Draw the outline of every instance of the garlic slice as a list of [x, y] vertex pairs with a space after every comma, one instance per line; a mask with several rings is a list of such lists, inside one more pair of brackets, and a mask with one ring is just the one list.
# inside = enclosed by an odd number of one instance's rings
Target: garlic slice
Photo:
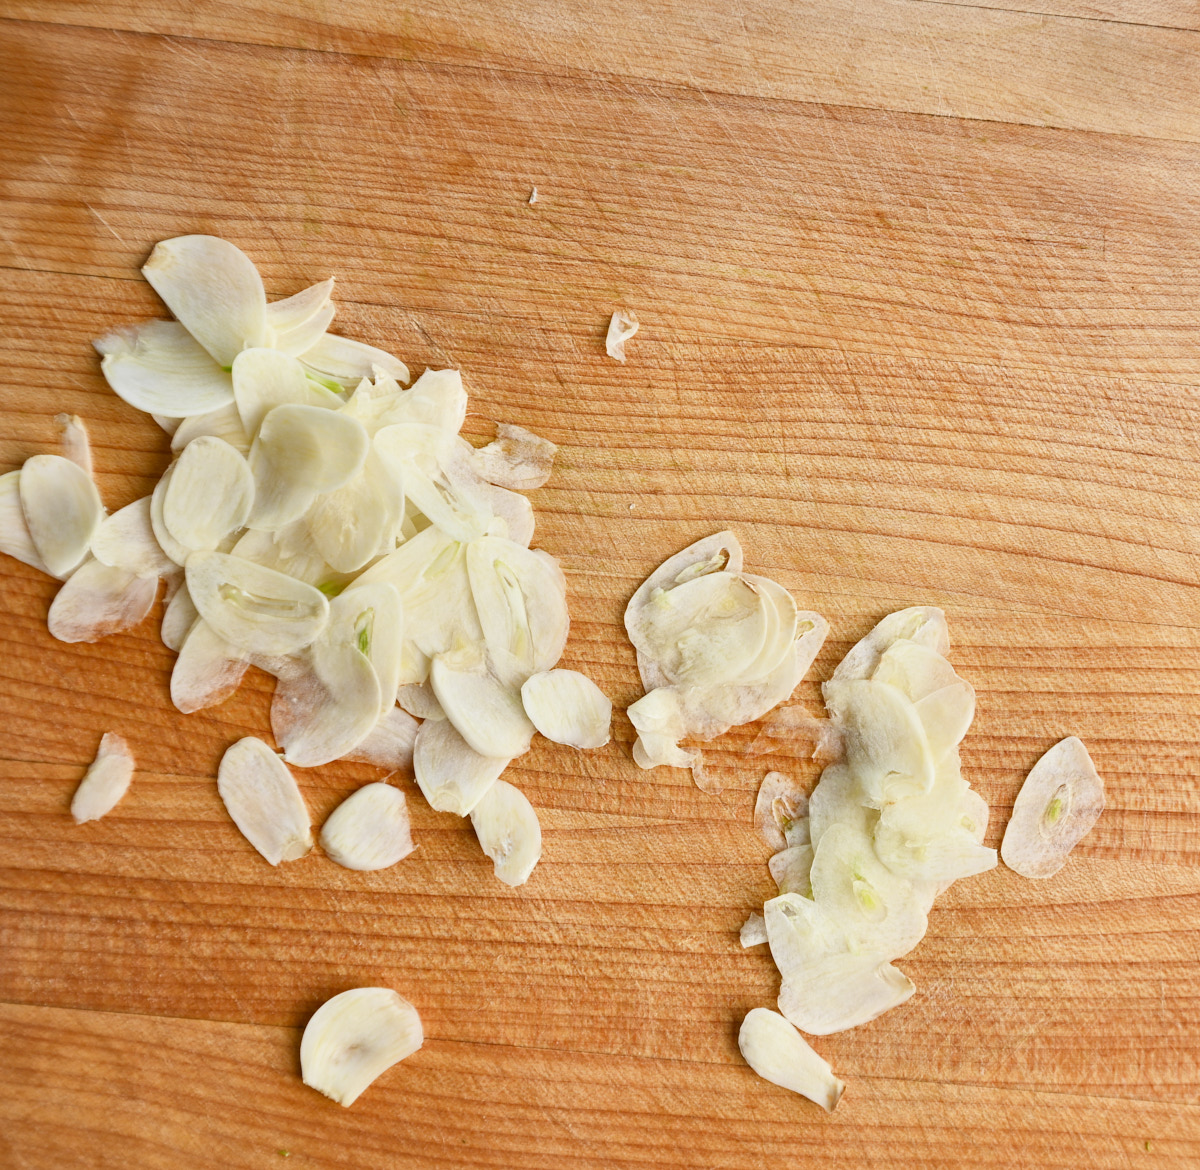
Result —
[[794, 893], [804, 897], [812, 897], [811, 870], [814, 854], [812, 846], [808, 844], [798, 844], [776, 853], [769, 859], [768, 866], [780, 894]]
[[432, 660], [430, 677], [435, 694], [448, 719], [471, 747], [478, 752], [496, 757], [514, 758], [528, 751], [534, 728], [523, 708], [518, 692], [498, 679], [488, 671], [479, 652], [473, 646], [453, 653], [436, 655]]
[[834, 672], [833, 679], [839, 681], [872, 678], [882, 656], [892, 644], [902, 639], [911, 641], [928, 648], [943, 656], [948, 653], [950, 642], [944, 612], [936, 607], [918, 606], [894, 612], [886, 616], [848, 652]]
[[109, 385], [117, 395], [130, 405], [152, 415], [179, 419], [216, 410], [233, 401], [233, 385], [230, 376], [179, 322], [154, 320], [118, 329], [95, 341], [93, 346], [102, 357], [102, 371]]
[[369, 345], [341, 336], [325, 333], [299, 356], [305, 366], [349, 388], [355, 386], [363, 377], [371, 377], [377, 367], [399, 383], [409, 382], [409, 372], [404, 363], [387, 353]]
[[375, 871], [393, 866], [413, 851], [409, 816], [404, 795], [400, 790], [381, 781], [363, 786], [345, 799], [328, 817], [322, 829], [320, 838], [323, 849], [330, 859], [346, 868], [361, 871]]
[[844, 823], [866, 834], [872, 834], [880, 814], [865, 804], [866, 795], [856, 774], [844, 762], [826, 766], [809, 799], [808, 810], [810, 842], [815, 848], [826, 831], [834, 824]]
[[536, 526], [532, 505], [526, 497], [517, 493], [482, 481], [476, 488], [485, 504], [493, 513], [493, 519], [488, 527], [487, 535], [504, 537], [519, 546], [527, 549], [532, 541]]
[[393, 548], [404, 508], [403, 476], [397, 461], [384, 459], [372, 445], [359, 473], [339, 488], [319, 496], [309, 510], [306, 521], [313, 544], [330, 566], [341, 572], [356, 573], [383, 550], [380, 545], [389, 541]]
[[397, 702], [406, 712], [420, 720], [446, 720], [446, 715], [438, 702], [430, 684], [427, 680], [424, 684], [411, 683], [400, 686], [397, 691]]
[[234, 245], [222, 239], [205, 235], [190, 235], [159, 242], [141, 271], [180, 323], [223, 369], [229, 369], [238, 353], [245, 348], [263, 345], [266, 334], [266, 296], [259, 273], [248, 257]]
[[273, 348], [292, 356], [297, 356], [316, 345], [336, 314], [331, 298], [335, 282], [332, 277], [286, 298], [267, 304], [266, 315]]
[[419, 1049], [424, 1041], [420, 1017], [413, 1005], [391, 990], [383, 988], [356, 988], [333, 997], [321, 1006], [307, 1023], [301, 1043], [300, 1058], [304, 1083], [344, 1106], [349, 1107], [373, 1081], [389, 1068]]
[[191, 551], [175, 539], [170, 533], [165, 523], [163, 512], [166, 495], [176, 466], [172, 463], [165, 471], [152, 492], [150, 509], [152, 532], [159, 546], [171, 562], [180, 568], [184, 566]]
[[549, 740], [583, 749], [602, 747], [609, 742], [612, 710], [612, 703], [588, 677], [576, 671], [556, 669], [531, 675], [521, 687], [521, 697], [524, 709], [538, 731]]
[[1008, 867], [1024, 877], [1038, 879], [1051, 877], [1063, 867], [1070, 852], [1099, 818], [1105, 803], [1103, 783], [1082, 741], [1072, 736], [1057, 743], [1038, 760], [1024, 782], [1014, 804], [1013, 812], [1002, 841], [1001, 856]]
[[325, 596], [312, 586], [242, 558], [216, 552], [195, 552], [187, 559], [186, 578], [189, 594], [198, 612], [220, 637], [247, 653], [289, 654], [309, 644], [319, 636], [328, 621], [329, 606]]
[[288, 403], [271, 409], [263, 419], [258, 434], [257, 447], [278, 475], [318, 492], [327, 492], [342, 486], [360, 471], [366, 458], [370, 442], [362, 425], [347, 415], [321, 407]]
[[192, 624], [181, 645], [171, 675], [170, 687], [172, 702], [181, 713], [187, 714], [218, 705], [230, 697], [237, 689], [249, 665], [248, 657], [219, 637], [202, 618]]
[[611, 316], [606, 338], [606, 350], [609, 356], [622, 363], [626, 360], [624, 349], [625, 342], [632, 338], [637, 332], [640, 326], [636, 314], [630, 310], [619, 309]]
[[27, 460], [21, 469], [18, 485], [22, 509], [29, 533], [38, 554], [51, 574], [61, 578], [71, 573], [88, 554], [91, 541], [104, 515], [104, 509], [93, 481], [78, 465], [59, 455], [36, 455]]
[[780, 1011], [796, 1027], [811, 1035], [827, 1035], [857, 1027], [906, 1002], [915, 992], [915, 985], [896, 967], [877, 954], [856, 954], [847, 952], [823, 955], [792, 976], [785, 975], [777, 1002]]
[[79, 416], [62, 413], [55, 416], [55, 422], [61, 429], [60, 442], [63, 456], [76, 464], [89, 478], [93, 478], [93, 463], [89, 436], [85, 425]]
[[272, 865], [301, 858], [311, 850], [313, 843], [310, 818], [295, 779], [279, 757], [261, 739], [246, 737], [236, 742], [224, 753], [218, 769], [218, 791], [232, 819], [249, 842]]
[[47, 623], [50, 634], [58, 640], [69, 643], [94, 642], [104, 637], [130, 629], [142, 622], [153, 607], [158, 592], [158, 579], [138, 576], [124, 569], [111, 567], [89, 557], [59, 589], [49, 609]]
[[120, 735], [109, 732], [103, 735], [97, 754], [74, 794], [71, 805], [71, 812], [76, 824], [97, 820], [107, 814], [122, 798], [130, 786], [135, 763], [127, 742]]
[[741, 928], [739, 934], [739, 940], [743, 949], [758, 945], [766, 944], [768, 940], [764, 918], [759, 913], [751, 913]]
[[342, 758], [350, 761], [367, 763], [393, 771], [412, 770], [415, 741], [419, 726], [418, 721], [401, 708], [393, 707], [383, 716], [364, 740]]
[[830, 1113], [835, 1109], [845, 1089], [845, 1084], [834, 1075], [830, 1065], [814, 1051], [787, 1020], [766, 1008], [755, 1008], [748, 1013], [741, 1026], [738, 1039], [739, 1049], [750, 1067], [761, 1077], [779, 1086], [804, 1096]]
[[166, 604], [160, 630], [161, 641], [169, 649], [178, 653], [186, 638], [199, 616], [184, 582]]
[[394, 707], [402, 665], [401, 657], [403, 625], [403, 615], [399, 595], [394, 586], [385, 582], [363, 585], [353, 585], [331, 601], [329, 622], [321, 638], [321, 644], [351, 646], [368, 659], [376, 673], [380, 694], [378, 717], [383, 717]]
[[247, 439], [254, 440], [266, 416], [277, 407], [284, 405], [301, 405], [334, 410], [341, 409], [342, 401], [338, 395], [312, 381], [298, 360], [274, 349], [254, 348], [239, 352], [232, 365], [232, 385], [242, 429]]
[[774, 711], [765, 719], [758, 735], [747, 750], [750, 755], [764, 755], [778, 750], [778, 741], [786, 741], [789, 745], [797, 738], [807, 739], [814, 745], [810, 758], [823, 767], [844, 759], [844, 743], [841, 733], [829, 718], [816, 718], [804, 706], [796, 705]]
[[436, 810], [467, 816], [512, 760], [508, 758], [486, 756], [474, 750], [460, 735], [449, 720], [426, 719], [418, 729], [414, 745], [413, 764], [415, 778], [427, 802]]
[[414, 505], [446, 534], [456, 540], [470, 542], [486, 534], [494, 516], [481, 487], [482, 482], [475, 479], [467, 464], [451, 458], [433, 465], [427, 460], [413, 460], [405, 468], [405, 493]]
[[20, 470], [0, 475], [0, 551], [44, 573], [50, 574], [32, 540], [20, 501]]
[[248, 455], [252, 440], [244, 428], [236, 402], [230, 402], [216, 410], [190, 416], [182, 420], [172, 435], [171, 450], [176, 454], [181, 453], [193, 440], [205, 436], [215, 437], [226, 442], [244, 457]]
[[416, 423], [430, 425], [448, 435], [456, 435], [461, 429], [465, 420], [468, 399], [458, 370], [451, 369], [439, 370], [427, 369], [414, 383], [410, 390], [394, 400], [387, 414], [388, 423]]
[[774, 851], [778, 852], [789, 847], [788, 835], [797, 821], [806, 818], [808, 798], [802, 787], [779, 772], [772, 771], [767, 774], [761, 784], [756, 799], [754, 814], [755, 825], [766, 844]]
[[215, 550], [226, 536], [244, 526], [250, 514], [254, 498], [254, 482], [248, 464], [235, 448], [221, 439], [210, 436], [201, 436], [188, 443], [174, 466], [162, 503], [163, 522], [171, 536], [178, 544], [191, 550]]
[[147, 496], [133, 502], [102, 521], [91, 541], [91, 552], [96, 559], [112, 567], [125, 569], [141, 577], [154, 577], [167, 576], [177, 571], [178, 567], [163, 551], [154, 535], [151, 514], [151, 497]]
[[493, 860], [495, 876], [507, 885], [518, 886], [526, 882], [542, 854], [542, 836], [536, 813], [527, 798], [517, 788], [502, 780], [497, 780], [486, 791], [470, 813], [472, 825], [484, 853]]
[[473, 464], [479, 475], [490, 483], [509, 489], [521, 491], [539, 488], [549, 479], [557, 449], [556, 445], [519, 426], [501, 423], [497, 427], [497, 439], [474, 452]]

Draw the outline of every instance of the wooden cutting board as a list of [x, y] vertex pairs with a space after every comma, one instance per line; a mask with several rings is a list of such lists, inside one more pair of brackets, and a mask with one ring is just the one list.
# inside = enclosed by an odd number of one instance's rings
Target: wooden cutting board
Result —
[[[1200, 752], [1200, 477], [1200, 122], [1194, 76], [1200, 26], [1194, 3], [1055, 0], [1035, 16], [1004, 3], [762, 3], [754, 11], [700, 3], [279, 3], [0, 2], [0, 352], [0, 472], [55, 446], [58, 411], [88, 420], [103, 498], [112, 510], [148, 492], [169, 459], [162, 432], [106, 390], [88, 342], [114, 325], [163, 312], [137, 271], [156, 240], [193, 231], [229, 237], [256, 260], [273, 297], [336, 274], [339, 329], [425, 366], [461, 368], [471, 396], [468, 436], [485, 442], [499, 420], [523, 424], [560, 445], [554, 477], [534, 495], [540, 545], [563, 562], [574, 622], [564, 664], [591, 674], [617, 705], [612, 744], [584, 755], [540, 741], [510, 771], [543, 820], [545, 857], [526, 887], [500, 886], [464, 822], [430, 811], [405, 777], [418, 851], [391, 871], [353, 874], [319, 855], [273, 870], [240, 838], [215, 795], [215, 764], [232, 739], [266, 732], [271, 680], [257, 674], [223, 707], [184, 718], [172, 709], [156, 622], [92, 647], [56, 644], [44, 627], [55, 584], [5, 557], [0, 579], [0, 1165], [7, 1167], [766, 1167], [1186, 1167], [1200, 1163]], [[624, 708], [641, 693], [620, 618], [631, 590], [664, 556], [725, 525], [740, 533], [749, 569], [772, 575], [831, 621], [832, 635], [795, 699], [819, 710], [819, 683], [879, 616], [915, 602], [946, 609], [957, 669], [977, 687], [979, 712], [962, 751], [965, 774], [990, 803], [995, 845], [1029, 766], [1064, 734], [1085, 739], [1106, 782], [1108, 809], [1058, 877], [1036, 884], [1001, 868], [958, 884], [937, 903], [925, 941], [901, 964], [919, 988], [911, 1002], [868, 1026], [814, 1042], [850, 1087], [834, 1116], [753, 1076], [735, 1049], [744, 1012], [774, 1002], [779, 980], [764, 948], [742, 951], [736, 930], [773, 890], [750, 810], [767, 768], [816, 781], [802, 743], [750, 757], [751, 726], [705, 750], [723, 791], [705, 796], [682, 771], [637, 769]], [[393, 986], [419, 1006], [428, 1040], [346, 1111], [300, 1084], [299, 1030], [324, 998], [354, 985]], [[103, 821], [76, 828], [66, 809], [103, 731], [125, 734], [140, 764], [130, 795]], [[316, 821], [377, 770], [343, 763], [300, 775]], [[624, 366], [604, 356], [604, 328], [618, 305], [643, 321]]]

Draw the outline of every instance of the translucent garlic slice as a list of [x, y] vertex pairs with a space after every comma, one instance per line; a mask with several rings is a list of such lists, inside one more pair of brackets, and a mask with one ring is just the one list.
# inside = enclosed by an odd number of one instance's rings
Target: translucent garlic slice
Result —
[[147, 496], [135, 501], [103, 520], [96, 531], [91, 543], [91, 552], [96, 559], [112, 567], [123, 568], [141, 577], [154, 577], [167, 576], [177, 571], [178, 567], [163, 551], [154, 535], [151, 514], [151, 497]]
[[305, 518], [313, 544], [327, 563], [339, 572], [356, 573], [380, 552], [382, 544], [390, 540], [393, 548], [403, 513], [404, 504], [403, 477], [398, 462], [384, 459], [372, 446], [359, 473], [339, 488], [317, 497]]
[[946, 658], [936, 650], [905, 638], [893, 641], [880, 656], [871, 677], [874, 681], [887, 683], [898, 688], [911, 701], [915, 703], [937, 691], [962, 681]]
[[186, 567], [186, 582], [193, 604], [217, 634], [236, 647], [249, 653], [289, 654], [313, 642], [320, 634], [328, 621], [329, 605], [324, 595], [310, 585], [238, 557], [216, 552], [196, 552], [189, 556]]
[[954, 683], [922, 698], [913, 705], [921, 723], [935, 763], [953, 753], [965, 736], [974, 718], [976, 702], [974, 688], [964, 680], [960, 679]]
[[184, 582], [166, 604], [160, 629], [161, 640], [168, 649], [178, 653], [195, 622], [199, 620], [199, 616]]
[[915, 985], [898, 969], [878, 954], [841, 952], [825, 955], [792, 976], [785, 976], [777, 1002], [780, 1011], [796, 1027], [811, 1035], [829, 1035], [862, 1025], [907, 1001], [915, 992]]
[[152, 608], [158, 592], [158, 578], [141, 577], [124, 569], [108, 566], [93, 558], [88, 558], [60, 588], [49, 608], [47, 623], [50, 634], [58, 640], [70, 643], [91, 642], [132, 628], [144, 620]]
[[285, 405], [301, 405], [333, 410], [341, 409], [343, 402], [337, 394], [316, 384], [308, 377], [299, 361], [275, 349], [256, 348], [245, 350], [237, 355], [232, 367], [232, 384], [243, 432], [250, 440], [256, 437], [266, 416], [277, 407]]
[[492, 484], [519, 491], [531, 490], [543, 486], [549, 479], [557, 449], [556, 445], [519, 426], [501, 423], [497, 427], [497, 440], [474, 452], [473, 465], [480, 476]]
[[370, 442], [362, 425], [347, 415], [320, 407], [288, 403], [274, 408], [265, 416], [259, 429], [257, 446], [279, 475], [300, 483], [318, 493], [332, 491], [346, 483], [360, 471], [366, 458]]
[[251, 440], [244, 428], [236, 403], [231, 402], [213, 411], [184, 418], [172, 435], [171, 450], [177, 454], [183, 451], [193, 440], [205, 436], [210, 436], [223, 440], [243, 456], [248, 456]]
[[417, 730], [413, 758], [414, 773], [417, 783], [430, 806], [436, 810], [467, 816], [512, 760], [482, 755], [469, 746], [448, 720], [427, 719]]
[[323, 849], [330, 859], [346, 868], [361, 871], [374, 871], [390, 867], [411, 853], [414, 848], [410, 828], [410, 821], [404, 794], [398, 789], [381, 781], [363, 786], [348, 797], [330, 814], [322, 828], [320, 838]]
[[798, 844], [774, 854], [769, 860], [768, 865], [772, 878], [776, 883], [779, 893], [794, 893], [804, 897], [812, 897], [811, 870], [814, 853], [812, 846], [808, 844]]
[[751, 913], [741, 928], [739, 934], [739, 940], [743, 949], [758, 945], [766, 944], [768, 940], [764, 917], [757, 913]]
[[405, 364], [386, 352], [366, 344], [345, 337], [324, 333], [316, 342], [299, 356], [305, 366], [349, 388], [357, 385], [362, 378], [371, 376], [377, 367], [402, 384], [409, 382], [409, 373]]
[[1057, 743], [1040, 758], [1028, 775], [1015, 801], [1012, 816], [1005, 831], [1001, 847], [1001, 855], [1007, 867], [1028, 878], [1039, 879], [1051, 877], [1061, 869], [1071, 851], [1099, 818], [1105, 803], [1103, 783], [1082, 741], [1073, 735]]
[[25, 461], [17, 481], [23, 513], [30, 536], [39, 556], [51, 574], [61, 578], [71, 573], [88, 554], [91, 541], [104, 516], [104, 510], [94, 482], [77, 464], [59, 455], [36, 455]]
[[948, 629], [943, 611], [935, 607], [921, 606], [894, 612], [885, 617], [847, 653], [834, 672], [833, 680], [868, 679], [872, 677], [882, 655], [894, 642], [903, 639], [915, 642], [932, 650], [944, 657], [950, 648]]
[[313, 843], [309, 814], [294, 778], [282, 761], [263, 741], [253, 737], [246, 737], [236, 742], [224, 753], [218, 769], [218, 790], [227, 810], [240, 831], [261, 855], [273, 865], [303, 857], [311, 850]]
[[236, 246], [220, 238], [203, 235], [189, 235], [163, 241], [156, 246], [141, 271], [175, 317], [223, 369], [229, 369], [238, 353], [246, 347], [262, 346], [266, 335], [266, 299], [261, 278], [251, 260]]
[[805, 970], [826, 955], [845, 952], [848, 948], [845, 935], [831, 916], [811, 899], [796, 892], [785, 892], [765, 903], [763, 911], [773, 959], [778, 969], [785, 980]]
[[77, 825], [102, 818], [122, 799], [129, 787], [132, 779], [135, 763], [127, 742], [120, 735], [110, 732], [103, 734], [97, 754], [74, 794], [71, 805], [71, 813]]
[[102, 371], [109, 385], [117, 395], [130, 405], [149, 414], [177, 419], [218, 410], [233, 400], [233, 384], [230, 376], [188, 332], [182, 325], [174, 321], [150, 321], [111, 332], [93, 343], [102, 358]]
[[267, 304], [266, 316], [273, 348], [292, 356], [297, 356], [314, 346], [327, 329], [335, 314], [335, 309], [331, 301], [335, 280], [331, 278], [307, 288], [290, 297]]
[[393, 771], [412, 771], [415, 741], [420, 723], [400, 707], [393, 707], [383, 716], [364, 740], [343, 758], [350, 761], [367, 763]]
[[808, 796], [800, 785], [779, 772], [771, 771], [765, 776], [758, 791], [754, 811], [754, 823], [762, 838], [773, 851], [785, 850], [790, 845], [787, 836], [797, 820], [807, 818]]
[[246, 460], [235, 448], [221, 439], [202, 435], [188, 444], [173, 467], [169, 484], [162, 501], [162, 519], [171, 537], [180, 545], [191, 550], [215, 550], [228, 535], [244, 526], [250, 514], [254, 499], [254, 481]]
[[879, 813], [865, 804], [865, 794], [859, 779], [851, 769], [843, 763], [826, 766], [810, 797], [808, 805], [810, 842], [815, 848], [828, 828], [835, 824], [844, 823], [866, 834], [872, 833], [879, 818]]
[[473, 828], [484, 853], [493, 860], [495, 876], [507, 885], [519, 886], [527, 881], [542, 854], [542, 836], [536, 813], [527, 798], [517, 788], [502, 780], [496, 780], [486, 791], [470, 813]]
[[60, 441], [63, 456], [76, 464], [89, 478], [93, 477], [93, 463], [89, 436], [85, 425], [78, 415], [56, 414], [55, 421], [61, 430]]
[[625, 343], [636, 334], [640, 326], [636, 314], [630, 310], [618, 309], [611, 317], [606, 338], [606, 350], [609, 356], [622, 363], [626, 360], [624, 349]]
[[0, 551], [44, 573], [49, 573], [32, 540], [20, 501], [20, 470], [0, 475]]
[[522, 703], [535, 728], [547, 739], [581, 749], [597, 748], [609, 743], [612, 703], [590, 678], [576, 671], [557, 669], [532, 675], [524, 683], [521, 690]]
[[170, 687], [172, 702], [179, 711], [186, 714], [218, 705], [230, 697], [237, 689], [249, 665], [249, 657], [215, 634], [207, 622], [199, 619], [192, 624], [181, 645], [171, 675]]
[[813, 744], [811, 758], [823, 767], [841, 760], [844, 756], [844, 742], [841, 734], [829, 718], [816, 718], [804, 706], [796, 705], [772, 712], [764, 721], [760, 732], [747, 750], [752, 755], [761, 755], [778, 751], [783, 740], [790, 748], [798, 738]]
[[845, 1089], [845, 1084], [834, 1075], [830, 1065], [813, 1050], [788, 1021], [778, 1014], [765, 1008], [755, 1008], [748, 1013], [741, 1026], [738, 1039], [739, 1049], [750, 1067], [762, 1078], [805, 1097], [830, 1113], [835, 1109]]
[[421, 1022], [415, 1007], [392, 990], [383, 988], [357, 988], [335, 996], [320, 1007], [308, 1022], [302, 1038], [300, 1056], [304, 1083], [344, 1106], [349, 1107], [373, 1081], [389, 1068], [419, 1049], [424, 1041]]
[[406, 712], [420, 720], [444, 720], [446, 716], [434, 694], [431, 686], [427, 681], [422, 684], [411, 683], [399, 687], [397, 693], [397, 702]]
[[448, 719], [471, 747], [482, 754], [511, 759], [528, 752], [534, 728], [525, 712], [518, 692], [495, 677], [487, 668], [477, 648], [469, 647], [459, 651], [435, 656], [432, 660], [430, 677], [435, 694]]

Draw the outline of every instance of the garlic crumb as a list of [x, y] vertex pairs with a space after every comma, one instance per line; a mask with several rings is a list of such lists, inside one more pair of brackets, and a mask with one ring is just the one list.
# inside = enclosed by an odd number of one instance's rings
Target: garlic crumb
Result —
[[636, 314], [630, 310], [618, 309], [611, 318], [606, 339], [606, 349], [609, 356], [622, 363], [626, 360], [624, 349], [625, 342], [632, 338], [637, 332], [640, 326]]

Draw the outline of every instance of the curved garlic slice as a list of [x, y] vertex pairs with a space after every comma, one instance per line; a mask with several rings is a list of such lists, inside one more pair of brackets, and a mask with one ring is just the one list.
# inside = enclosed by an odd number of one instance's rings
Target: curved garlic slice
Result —
[[102, 521], [91, 541], [91, 552], [96, 559], [112, 567], [123, 568], [142, 577], [168, 576], [179, 568], [163, 551], [154, 535], [151, 514], [151, 497], [147, 496], [133, 502]]
[[390, 354], [369, 345], [342, 336], [325, 333], [299, 356], [305, 366], [347, 387], [354, 387], [363, 377], [371, 377], [377, 368], [400, 383], [409, 382], [409, 373], [405, 364]]
[[166, 604], [160, 630], [161, 640], [168, 649], [178, 653], [186, 638], [199, 616], [184, 582]]
[[274, 408], [265, 416], [259, 429], [258, 448], [277, 474], [288, 480], [300, 483], [318, 493], [334, 490], [347, 482], [361, 470], [371, 442], [361, 424], [345, 414], [322, 407], [289, 403]]
[[835, 670], [833, 680], [871, 679], [884, 652], [895, 642], [902, 639], [915, 642], [932, 650], [944, 657], [950, 648], [948, 629], [943, 611], [935, 607], [920, 606], [894, 612], [884, 617], [868, 634], [852, 647]]
[[189, 594], [198, 612], [220, 637], [247, 653], [289, 654], [311, 643], [319, 636], [328, 621], [329, 605], [324, 595], [308, 584], [241, 558], [217, 552], [195, 552], [187, 559], [186, 578]]
[[422, 1026], [416, 1008], [392, 990], [383, 988], [357, 988], [335, 996], [320, 1007], [308, 1022], [302, 1038], [300, 1056], [304, 1083], [344, 1106], [350, 1106], [373, 1081], [389, 1068], [419, 1049], [423, 1042]]
[[427, 681], [421, 684], [411, 683], [400, 686], [397, 691], [397, 702], [406, 712], [420, 720], [445, 720], [446, 716], [434, 694], [431, 685]]
[[320, 840], [325, 853], [336, 863], [352, 870], [373, 871], [387, 868], [397, 863], [413, 851], [409, 816], [404, 795], [400, 790], [381, 781], [363, 786], [345, 799], [328, 817], [321, 831]]
[[915, 703], [939, 690], [962, 682], [949, 661], [938, 651], [907, 638], [893, 641], [880, 656], [871, 677], [874, 681], [887, 683], [896, 687], [911, 701]]
[[207, 622], [200, 619], [193, 623], [180, 646], [171, 676], [170, 687], [172, 702], [179, 711], [186, 714], [218, 705], [230, 697], [237, 689], [249, 665], [248, 657], [215, 634]]
[[839, 952], [820, 957], [802, 971], [790, 976], [785, 975], [777, 1002], [781, 1012], [795, 1026], [812, 1035], [828, 1035], [862, 1025], [907, 1001], [915, 993], [915, 985], [898, 969], [879, 954]]
[[30, 536], [39, 556], [51, 574], [61, 578], [72, 572], [88, 554], [91, 541], [104, 516], [104, 510], [94, 482], [77, 464], [59, 455], [36, 455], [27, 460], [21, 469], [18, 485], [22, 509]]
[[518, 886], [528, 879], [542, 852], [542, 836], [536, 813], [527, 798], [517, 788], [502, 780], [497, 780], [486, 791], [470, 813], [472, 825], [484, 853], [493, 860], [495, 876], [507, 885]]
[[251, 260], [234, 245], [222, 239], [205, 235], [189, 235], [162, 241], [154, 249], [141, 271], [180, 323], [224, 369], [229, 369], [238, 353], [245, 348], [262, 345], [266, 335], [266, 297], [261, 278]]
[[313, 347], [325, 332], [335, 315], [335, 309], [331, 302], [335, 281], [330, 278], [286, 298], [267, 304], [266, 315], [273, 348], [295, 357]]
[[845, 1089], [845, 1084], [834, 1075], [830, 1065], [817, 1054], [800, 1035], [794, 1026], [780, 1015], [765, 1008], [755, 1008], [748, 1013], [741, 1026], [738, 1039], [739, 1049], [750, 1067], [761, 1077], [781, 1087], [800, 1094], [830, 1113], [835, 1109]]
[[397, 399], [388, 414], [388, 423], [421, 423], [430, 425], [448, 434], [457, 434], [461, 429], [466, 417], [467, 399], [460, 372], [452, 369], [440, 370], [427, 369], [413, 384], [410, 390]]
[[521, 491], [539, 488], [549, 479], [557, 449], [556, 445], [519, 426], [501, 423], [497, 427], [497, 440], [474, 452], [473, 464], [479, 475], [490, 483], [506, 488]]
[[313, 843], [309, 814], [294, 778], [282, 761], [263, 741], [253, 737], [245, 737], [226, 750], [218, 768], [218, 791], [232, 819], [249, 842], [272, 865], [303, 857], [311, 850]]
[[420, 726], [416, 735], [413, 756], [413, 767], [417, 783], [430, 806], [436, 810], [467, 816], [510, 762], [509, 758], [486, 756], [474, 750], [459, 734], [449, 720], [426, 719]]
[[49, 573], [32, 540], [21, 505], [19, 484], [20, 474], [19, 470], [0, 475], [0, 551], [44, 573]]
[[172, 536], [165, 523], [163, 511], [166, 496], [176, 466], [172, 463], [165, 471], [152, 492], [150, 509], [152, 532], [164, 554], [180, 569], [184, 566], [192, 550], [183, 545]]
[[272, 410], [283, 405], [301, 405], [332, 410], [339, 410], [343, 404], [339, 395], [311, 381], [299, 361], [276, 349], [252, 348], [239, 353], [232, 364], [232, 383], [236, 406], [244, 436], [252, 441], [258, 434], [263, 421]]
[[60, 641], [72, 643], [97, 641], [104, 637], [133, 628], [146, 618], [153, 606], [158, 592], [158, 579], [139, 576], [124, 569], [108, 566], [93, 558], [88, 558], [60, 588], [48, 612], [47, 623], [50, 634]]
[[840, 763], [826, 766], [809, 798], [808, 811], [810, 842], [815, 848], [828, 828], [835, 824], [844, 823], [866, 834], [872, 832], [879, 818], [880, 813], [864, 804], [866, 797], [859, 779], [847, 765]]
[[477, 650], [468, 648], [453, 653], [436, 655], [432, 660], [430, 677], [435, 694], [448, 719], [472, 748], [478, 752], [495, 757], [514, 758], [528, 751], [534, 728], [521, 703], [519, 693], [489, 672]]
[[120, 735], [111, 732], [103, 734], [97, 754], [74, 794], [71, 805], [71, 813], [77, 825], [99, 819], [108, 813], [124, 796], [130, 785], [134, 769], [134, 760], [127, 743]]
[[418, 721], [401, 708], [393, 707], [383, 716], [364, 740], [352, 751], [342, 757], [347, 760], [367, 763], [393, 771], [412, 769], [415, 741], [419, 726]]
[[1103, 783], [1082, 741], [1073, 735], [1057, 743], [1040, 758], [1028, 775], [1015, 801], [1012, 815], [1002, 840], [1001, 855], [1007, 867], [1028, 878], [1039, 879], [1051, 877], [1062, 868], [1069, 853], [1097, 821], [1105, 803]]
[[576, 671], [557, 669], [532, 675], [524, 683], [521, 689], [522, 704], [535, 727], [547, 739], [581, 749], [597, 748], [609, 743], [612, 703], [590, 678]]
[[379, 717], [383, 717], [394, 707], [402, 665], [403, 614], [398, 591], [389, 583], [379, 582], [365, 585], [352, 585], [331, 601], [329, 624], [322, 636], [322, 643], [352, 646], [369, 660], [377, 676], [380, 694]]
[[766, 844], [773, 850], [777, 852], [799, 843], [789, 840], [789, 834], [793, 833], [797, 822], [807, 817], [808, 797], [801, 786], [781, 773], [772, 771], [765, 776], [758, 791], [754, 811], [754, 823]]
[[174, 466], [162, 503], [163, 522], [173, 539], [180, 545], [191, 550], [215, 550], [227, 535], [243, 527], [250, 514], [254, 498], [254, 482], [247, 462], [237, 450], [224, 440], [210, 436], [201, 436], [188, 443]]

